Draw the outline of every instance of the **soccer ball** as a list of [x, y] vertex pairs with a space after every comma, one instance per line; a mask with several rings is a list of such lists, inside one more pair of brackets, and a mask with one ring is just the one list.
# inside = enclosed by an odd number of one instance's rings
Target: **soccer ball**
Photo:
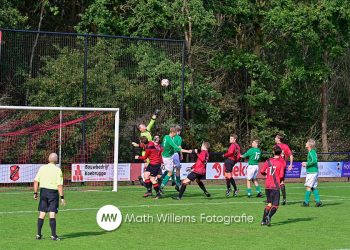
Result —
[[165, 87], [169, 86], [170, 83], [168, 79], [162, 79], [161, 82], [161, 86]]

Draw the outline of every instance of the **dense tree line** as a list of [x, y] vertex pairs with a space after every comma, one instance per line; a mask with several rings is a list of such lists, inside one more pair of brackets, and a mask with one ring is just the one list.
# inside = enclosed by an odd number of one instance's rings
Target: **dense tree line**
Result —
[[350, 6], [347, 0], [240, 0], [232, 1], [170, 0], [95, 0], [55, 1], [51, 0], [31, 1], [0, 0], [0, 28], [22, 28], [36, 30], [57, 31], [149, 37], [182, 39], [186, 41], [185, 122], [185, 141], [192, 146], [203, 140], [212, 142], [212, 151], [222, 151], [227, 144], [229, 133], [236, 132], [244, 148], [248, 148], [250, 139], [258, 137], [262, 140], [262, 147], [267, 150], [272, 146], [274, 135], [278, 132], [285, 133], [292, 148], [296, 151], [303, 150], [306, 139], [311, 136], [317, 140], [322, 151], [350, 151], [350, 55], [349, 51], [350, 25]]

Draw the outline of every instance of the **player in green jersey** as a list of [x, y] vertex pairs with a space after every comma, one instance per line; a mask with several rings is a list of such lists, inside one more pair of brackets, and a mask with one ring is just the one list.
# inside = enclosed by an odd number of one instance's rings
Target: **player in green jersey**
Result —
[[162, 145], [163, 147], [162, 157], [165, 170], [169, 173], [164, 177], [161, 185], [161, 189], [165, 186], [173, 174], [174, 166], [173, 158], [172, 158], [174, 154], [178, 152], [191, 153], [194, 151], [190, 150], [183, 149], [174, 142], [174, 137], [176, 136], [177, 132], [175, 127], [171, 127], [169, 135], [165, 135], [163, 139]]
[[317, 188], [318, 184], [318, 161], [317, 154], [315, 148], [315, 140], [311, 139], [309, 139], [305, 145], [308, 151], [307, 160], [307, 162], [302, 162], [302, 167], [306, 167], [306, 171], [307, 173], [305, 182], [306, 190], [305, 197], [305, 201], [303, 202], [303, 206], [309, 206], [309, 201], [311, 193], [312, 191], [314, 195], [316, 203], [316, 207], [318, 207], [322, 206], [320, 199], [319, 193]]
[[258, 148], [259, 144], [259, 140], [256, 139], [252, 141], [252, 146], [246, 153], [241, 156], [243, 158], [248, 158], [248, 165], [246, 173], [247, 183], [247, 194], [248, 198], [250, 198], [252, 194], [251, 187], [251, 182], [253, 182], [256, 188], [257, 196], [255, 197], [262, 197], [261, 189], [257, 180], [257, 176], [259, 171], [259, 167], [258, 164], [261, 157], [261, 152], [260, 148]]

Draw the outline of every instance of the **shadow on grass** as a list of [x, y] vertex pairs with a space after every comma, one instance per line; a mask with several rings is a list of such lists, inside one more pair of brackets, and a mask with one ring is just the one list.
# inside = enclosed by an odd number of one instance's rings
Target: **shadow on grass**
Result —
[[91, 236], [95, 236], [105, 234], [109, 232], [101, 231], [97, 231], [95, 232], [78, 232], [67, 234], [61, 235], [60, 238], [64, 239], [73, 238], [86, 237]]
[[274, 223], [274, 222], [271, 223], [275, 226], [280, 225], [284, 225], [292, 223], [304, 222], [313, 220], [317, 217], [309, 217], [305, 218], [288, 218], [287, 220]]

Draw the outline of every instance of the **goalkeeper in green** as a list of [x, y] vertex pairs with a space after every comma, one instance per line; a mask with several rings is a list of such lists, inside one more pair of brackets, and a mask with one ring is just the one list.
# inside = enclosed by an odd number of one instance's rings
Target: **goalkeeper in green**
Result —
[[316, 207], [318, 207], [322, 206], [320, 199], [319, 193], [317, 188], [318, 184], [318, 161], [317, 154], [315, 148], [315, 140], [311, 139], [309, 139], [306, 144], [306, 147], [308, 151], [307, 160], [307, 162], [302, 162], [302, 167], [306, 167], [306, 171], [307, 173], [305, 183], [306, 191], [305, 196], [305, 200], [302, 205], [306, 207], [309, 206], [309, 201], [311, 193], [312, 191], [314, 195], [316, 203]]
[[[145, 137], [146, 137], [148, 141], [152, 141], [151, 129], [152, 129], [155, 123], [157, 116], [160, 111], [159, 109], [156, 109], [154, 113], [151, 118], [151, 120], [148, 124], [147, 127], [144, 123], [140, 123], [138, 126], [138, 128], [140, 132], [140, 137], [138, 138]], [[146, 145], [135, 143], [137, 142], [132, 142], [132, 144], [134, 147], [138, 147], [142, 148], [142, 150], [141, 155], [144, 156], [145, 154], [145, 149]], [[142, 176], [139, 176], [138, 179], [141, 185], [144, 186], [145, 186]], [[147, 161], [145, 163], [145, 170], [149, 163], [149, 160], [147, 158]]]
[[252, 142], [252, 146], [246, 153], [241, 156], [241, 158], [249, 158], [248, 162], [247, 173], [246, 171], [247, 187], [247, 195], [249, 199], [252, 195], [251, 187], [251, 183], [252, 181], [255, 185], [257, 196], [255, 197], [262, 197], [261, 189], [257, 180], [257, 176], [259, 171], [259, 167], [258, 164], [261, 156], [261, 152], [260, 148], [258, 148], [259, 144], [259, 140], [253, 140]]

